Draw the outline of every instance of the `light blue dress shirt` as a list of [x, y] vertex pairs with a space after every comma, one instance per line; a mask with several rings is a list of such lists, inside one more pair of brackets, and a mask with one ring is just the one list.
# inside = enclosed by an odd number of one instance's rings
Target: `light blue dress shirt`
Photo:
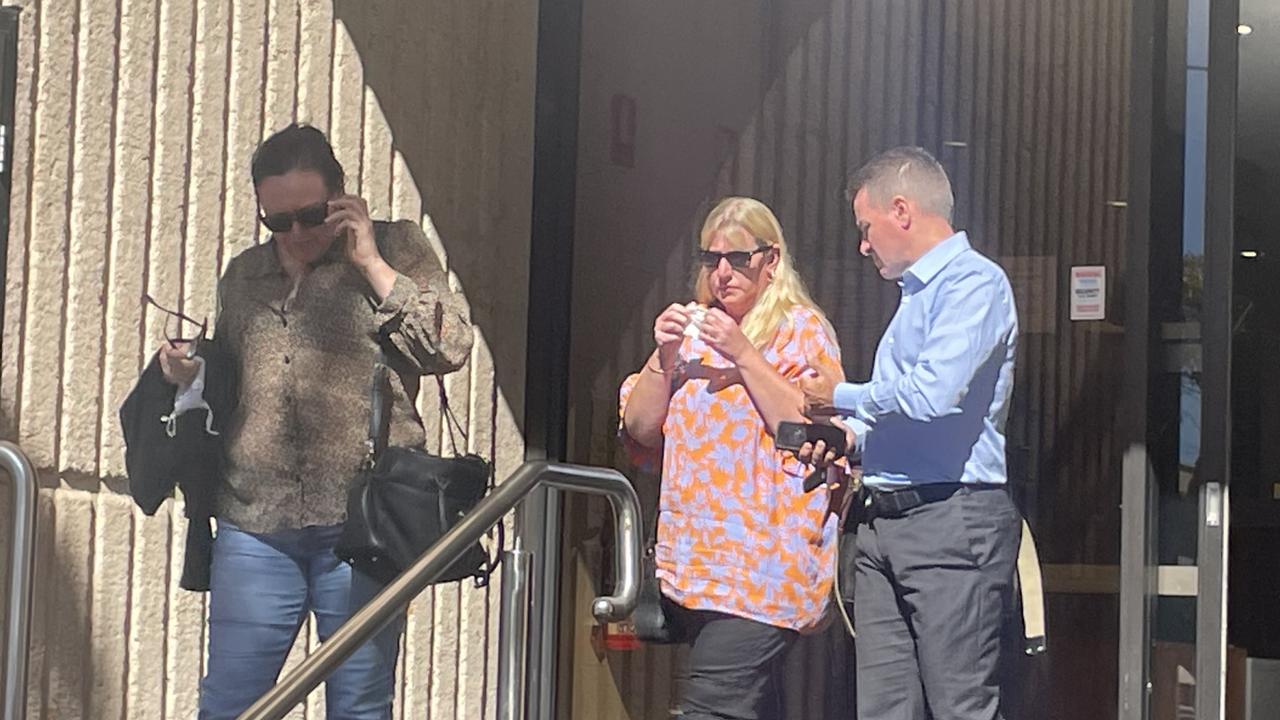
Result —
[[959, 482], [1001, 484], [1007, 482], [1005, 427], [1013, 381], [1018, 324], [1011, 286], [1002, 268], [972, 248], [965, 233], [960, 231], [930, 250], [906, 271], [899, 283], [902, 293], [899, 306], [878, 347], [870, 383], [840, 383], [834, 392], [834, 405], [858, 434], [857, 447], [862, 451], [863, 483], [875, 489], [894, 489], [910, 485]]

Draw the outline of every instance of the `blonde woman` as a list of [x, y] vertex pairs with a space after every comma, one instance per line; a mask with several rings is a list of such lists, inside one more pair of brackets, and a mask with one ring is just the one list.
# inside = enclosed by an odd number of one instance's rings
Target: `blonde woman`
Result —
[[769, 208], [754, 198], [732, 197], [722, 200], [707, 217], [701, 229], [694, 303], [673, 303], [654, 320], [655, 349], [641, 370], [627, 378], [620, 391], [621, 435], [633, 452], [662, 452], [662, 478], [655, 560], [661, 592], [676, 605], [676, 619], [692, 646], [683, 703], [684, 720], [719, 718], [761, 719], [781, 717], [780, 693], [774, 678], [796, 634], [817, 626], [828, 608], [836, 543], [836, 517], [830, 513], [826, 487], [807, 494], [801, 489], [807, 467], [775, 448], [773, 436], [780, 421], [803, 421], [804, 397], [797, 383], [820, 367], [839, 373], [840, 359], [834, 331], [796, 273], [778, 220]]

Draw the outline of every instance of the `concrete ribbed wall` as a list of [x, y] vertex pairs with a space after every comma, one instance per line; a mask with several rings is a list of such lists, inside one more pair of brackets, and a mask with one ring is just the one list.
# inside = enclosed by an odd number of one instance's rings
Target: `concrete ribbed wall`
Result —
[[[0, 378], [0, 431], [27, 451], [43, 475], [29, 695], [30, 718], [101, 720], [194, 717], [203, 659], [205, 596], [177, 589], [184, 527], [180, 505], [170, 502], [150, 519], [138, 513], [127, 493], [117, 410], [162, 334], [162, 318], [140, 306], [143, 291], [196, 317], [213, 316], [216, 281], [227, 260], [261, 238], [248, 171], [249, 154], [266, 133], [297, 118], [327, 129], [350, 176], [349, 188], [367, 198], [375, 217], [421, 218], [474, 311], [478, 340], [470, 366], [448, 378], [454, 404], [470, 430], [470, 449], [496, 457], [501, 478], [522, 460], [521, 428], [531, 169], [535, 3], [467, 0], [26, 0], [22, 6], [2, 374]], [[494, 715], [498, 590], [439, 586], [412, 605], [402, 659], [396, 711], [403, 718], [480, 718]], [[323, 699], [316, 694], [294, 717], [323, 718]], [[423, 408], [437, 444], [441, 428], [430, 406]], [[303, 636], [291, 662], [314, 641]]]

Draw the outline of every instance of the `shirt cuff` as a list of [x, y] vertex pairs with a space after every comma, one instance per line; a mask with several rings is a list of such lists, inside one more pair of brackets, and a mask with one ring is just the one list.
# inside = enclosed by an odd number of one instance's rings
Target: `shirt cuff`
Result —
[[396, 272], [395, 279], [391, 291], [375, 309], [375, 313], [379, 327], [380, 326], [405, 310], [405, 307], [419, 295], [419, 289], [415, 281], [402, 273]]
[[853, 447], [849, 448], [847, 454], [851, 456], [863, 454], [867, 435], [871, 430], [872, 426], [855, 417], [847, 416], [840, 419], [855, 433], [855, 442]]
[[848, 383], [839, 383], [833, 391], [833, 403], [836, 409], [841, 415], [852, 416], [857, 416], [864, 400], [868, 389], [868, 384]]

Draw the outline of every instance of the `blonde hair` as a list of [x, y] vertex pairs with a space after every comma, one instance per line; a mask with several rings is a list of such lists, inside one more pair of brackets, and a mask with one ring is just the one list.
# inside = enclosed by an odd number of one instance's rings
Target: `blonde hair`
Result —
[[[809, 309], [817, 315], [834, 342], [835, 333], [825, 315], [812, 299], [794, 266], [779, 222], [773, 212], [761, 201], [747, 197], [725, 197], [710, 211], [700, 230], [700, 248], [706, 251], [716, 233], [737, 230], [751, 237], [758, 248], [773, 247], [779, 258], [771, 280], [764, 286], [751, 309], [742, 319], [741, 326], [744, 334], [753, 345], [761, 349], [771, 342], [788, 318], [792, 307], [799, 305]], [[704, 305], [711, 305], [714, 301], [708, 280], [711, 270], [699, 266], [695, 275], [694, 288], [696, 301]]]

